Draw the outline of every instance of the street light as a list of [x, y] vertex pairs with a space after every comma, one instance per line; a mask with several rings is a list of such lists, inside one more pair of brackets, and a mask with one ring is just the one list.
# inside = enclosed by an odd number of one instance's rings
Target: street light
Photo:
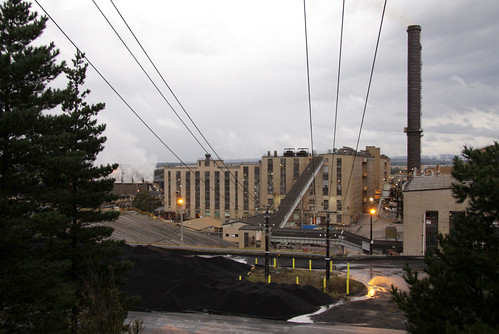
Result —
[[181, 219], [181, 223], [180, 238], [181, 246], [183, 246], [183, 200], [182, 198], [178, 198], [177, 200], [177, 204], [180, 209]]
[[371, 208], [370, 211], [370, 249], [370, 255], [372, 255], [373, 239], [373, 234], [372, 230], [373, 222], [373, 216], [376, 212], [377, 211], [373, 208]]

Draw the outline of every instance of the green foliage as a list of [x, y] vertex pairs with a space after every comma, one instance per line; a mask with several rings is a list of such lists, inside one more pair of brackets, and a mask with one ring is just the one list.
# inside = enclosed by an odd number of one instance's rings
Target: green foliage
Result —
[[497, 205], [493, 206], [491, 201], [496, 200], [499, 187], [499, 166], [497, 152], [497, 143], [484, 150], [465, 148], [463, 152], [466, 161], [455, 158], [453, 175], [457, 182], [453, 186], [453, 193], [459, 202], [468, 201], [469, 207], [466, 211], [454, 218], [454, 228], [449, 235], [439, 235], [440, 248], [433, 254], [428, 254], [425, 258], [426, 267], [422, 278], [408, 267], [405, 268], [406, 273], [404, 277], [410, 288], [409, 292], [402, 292], [394, 288], [392, 292], [397, 305], [405, 312], [408, 319], [408, 331], [412, 333], [490, 333], [499, 332], [499, 246], [499, 230], [494, 224], [498, 220]]
[[[79, 331], [80, 324], [102, 324], [103, 314], [94, 312], [96, 305], [109, 302], [105, 319], [121, 328], [120, 333], [127, 329], [123, 326], [129, 301], [119, 290], [120, 284], [119, 274], [128, 268], [128, 264], [116, 262], [125, 243], [109, 240], [113, 229], [95, 223], [115, 219], [119, 212], [101, 212], [100, 205], [113, 199], [112, 190], [114, 180], [107, 178], [117, 165], [94, 165], [98, 154], [103, 150], [105, 125], [97, 124], [95, 116], [104, 108], [104, 104], [89, 105], [85, 101], [89, 91], [80, 89], [84, 83], [87, 66], [83, 63], [83, 55], [78, 52], [71, 68], [63, 62], [56, 63], [58, 52], [52, 42], [46, 46], [32, 46], [33, 42], [43, 33], [47, 19], [30, 12], [30, 3], [18, 0], [9, 0], [0, 5], [0, 267], [0, 332], [64, 333]], [[49, 84], [62, 72], [66, 73], [69, 85], [63, 90], [50, 89]], [[59, 107], [61, 112], [52, 115], [46, 112]]]
[[67, 326], [68, 307], [75, 302], [72, 285], [63, 278], [70, 265], [66, 259], [55, 258], [52, 251], [58, 246], [53, 234], [63, 225], [59, 215], [43, 211], [43, 203], [37, 195], [40, 171], [39, 160], [42, 156], [40, 141], [44, 116], [41, 111], [57, 106], [63, 99], [63, 91], [50, 89], [47, 85], [62, 72], [65, 63], [55, 63], [58, 53], [53, 44], [46, 46], [33, 46], [32, 42], [40, 36], [45, 26], [46, 18], [38, 19], [36, 13], [30, 13], [30, 3], [12, 0], [0, 4], [0, 253], [0, 326], [7, 331], [63, 332]]
[[133, 206], [134, 207], [142, 211], [153, 213], [155, 209], [159, 207], [161, 204], [161, 200], [147, 193], [143, 192], [139, 192], [135, 197], [132, 204]]
[[452, 174], [457, 182], [452, 185], [453, 194], [459, 203], [461, 203], [468, 199], [472, 212], [481, 213], [487, 221], [493, 221], [498, 219], [499, 215], [499, 155], [497, 154], [499, 147], [499, 142], [493, 144], [482, 150], [464, 147], [463, 153], [464, 161], [456, 156], [454, 159], [454, 168]]

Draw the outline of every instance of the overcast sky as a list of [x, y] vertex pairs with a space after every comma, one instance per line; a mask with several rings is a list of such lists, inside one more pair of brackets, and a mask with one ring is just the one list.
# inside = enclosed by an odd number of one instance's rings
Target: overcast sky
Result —
[[[307, 87], [303, 0], [150, 0], [146, 1], [114, 0], [115, 4], [188, 113], [219, 156], [225, 160], [259, 158], [269, 150], [281, 153], [285, 147], [311, 147]], [[458, 154], [464, 145], [480, 147], [499, 139], [499, 2], [495, 0], [397, 0], [388, 1], [360, 144], [360, 148], [370, 145], [378, 146], [388, 156], [406, 155], [406, 136], [403, 130], [407, 122], [407, 26], [417, 24], [422, 28], [422, 151], [422, 155]], [[204, 157], [205, 151], [188, 132], [127, 51], [91, 0], [68, 1], [39, 0], [39, 2], [138, 114], [185, 163]], [[383, 6], [383, 0], [346, 0], [336, 147], [355, 147], [360, 124]], [[342, 0], [306, 0], [314, 148], [319, 154], [332, 149]], [[107, 125], [106, 149], [100, 156], [100, 162], [119, 162], [126, 178], [150, 177], [156, 162], [178, 162], [177, 158], [148, 130], [93, 70], [88, 69], [87, 87], [92, 91], [89, 102], [106, 102], [106, 108], [98, 118]], [[151, 66], [109, 0], [95, 0], [177, 112], [210, 153], [215, 155], [199, 135]], [[61, 52], [61, 58], [70, 61], [76, 50], [52, 23], [48, 22], [43, 41], [54, 41]], [[39, 14], [44, 12], [34, 2], [33, 7]]]

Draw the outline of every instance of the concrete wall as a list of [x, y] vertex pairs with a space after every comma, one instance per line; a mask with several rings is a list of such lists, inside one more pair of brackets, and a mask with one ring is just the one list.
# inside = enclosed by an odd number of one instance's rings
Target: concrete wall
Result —
[[236, 242], [239, 243], [239, 233], [240, 228], [246, 225], [246, 224], [239, 222], [234, 222], [236, 223], [232, 223], [224, 224], [222, 227], [223, 233], [222, 235], [224, 240], [232, 242]]
[[445, 189], [438, 189], [414, 191], [403, 192], [404, 208], [403, 213], [404, 235], [404, 246], [403, 255], [423, 255], [423, 222], [424, 216], [427, 211], [438, 211], [438, 232], [444, 234], [449, 234], [449, 213], [453, 211], [464, 211], [467, 204], [458, 204], [452, 196], [451, 188]]
[[[244, 229], [239, 231], [239, 235], [238, 240], [239, 244], [239, 248], [254, 248], [265, 249], [265, 235], [264, 231], [256, 230], [244, 230]], [[248, 247], [245, 247], [245, 234], [247, 234], [248, 242]]]

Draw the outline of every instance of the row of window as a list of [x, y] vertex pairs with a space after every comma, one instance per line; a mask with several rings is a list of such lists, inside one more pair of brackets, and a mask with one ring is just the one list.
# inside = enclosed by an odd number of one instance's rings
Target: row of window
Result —
[[[213, 172], [214, 178], [212, 183], [210, 171], [205, 171], [204, 176], [204, 180], [201, 180], [199, 171], [195, 171], [194, 204], [195, 209], [200, 209], [201, 189], [201, 182], [204, 182], [204, 207], [210, 210], [211, 202], [211, 189], [214, 193], [214, 210], [220, 210], [220, 188], [221, 184], [220, 171]], [[249, 181], [249, 167], [243, 167], [243, 180], [242, 184], [243, 190], [243, 210], [249, 210], [250, 194], [249, 190], [250, 186]], [[231, 172], [227, 171], [224, 174], [224, 200], [225, 204], [224, 209], [229, 211], [230, 207], [231, 186], [230, 188], [231, 178]], [[185, 188], [184, 198], [186, 208], [191, 207], [191, 171], [185, 171]], [[259, 179], [260, 169], [259, 165], [254, 167], [255, 174], [254, 189], [255, 202], [258, 203], [260, 199], [260, 177]], [[181, 171], [175, 171], [175, 192], [178, 198], [182, 194], [181, 189]], [[167, 193], [171, 195], [171, 176], [172, 172], [168, 170], [168, 176]], [[239, 210], [239, 192], [235, 191], [235, 210]], [[234, 176], [237, 183], [235, 186], [239, 188], [241, 185], [239, 182], [239, 172], [235, 170]], [[168, 206], [172, 208], [172, 198], [168, 195]]]
[[[253, 197], [255, 203], [260, 203], [260, 166], [254, 166], [254, 175], [253, 196], [250, 196], [249, 171], [249, 167], [244, 165], [242, 182], [243, 194], [243, 210], [249, 210], [250, 197]], [[214, 210], [220, 210], [220, 192], [221, 180], [219, 171], [213, 172], [214, 178], [213, 183], [210, 178], [212, 174], [209, 170], [204, 172], [204, 207], [211, 210], [211, 191], [213, 186], [214, 194]], [[231, 179], [231, 172], [227, 171], [224, 174], [224, 209], [229, 211], [230, 207], [231, 189], [230, 185]], [[274, 192], [274, 159], [267, 159], [267, 194], [272, 195]], [[200, 210], [201, 188], [200, 172], [196, 171], [194, 181], [194, 207]], [[286, 167], [287, 159], [281, 157], [280, 162], [280, 194], [286, 194], [286, 180], [287, 182]], [[336, 180], [336, 195], [342, 196], [342, 159], [337, 157]], [[191, 207], [191, 171], [185, 171], [185, 203], [186, 207]], [[322, 187], [324, 196], [329, 195], [329, 168], [326, 164], [323, 168]], [[175, 191], [178, 197], [181, 193], [181, 171], [175, 171]], [[293, 159], [293, 181], [296, 181], [300, 176], [299, 163], [300, 159]], [[237, 211], [239, 208], [239, 190], [234, 193], [235, 199], [234, 207]], [[168, 176], [167, 193], [171, 195], [171, 171], [168, 171]], [[235, 170], [235, 180], [237, 189], [241, 186], [239, 179], [239, 172]], [[172, 208], [172, 198], [168, 195], [168, 206]], [[267, 204], [273, 206], [273, 200], [269, 199]], [[327, 209], [325, 203], [323, 208]]]

